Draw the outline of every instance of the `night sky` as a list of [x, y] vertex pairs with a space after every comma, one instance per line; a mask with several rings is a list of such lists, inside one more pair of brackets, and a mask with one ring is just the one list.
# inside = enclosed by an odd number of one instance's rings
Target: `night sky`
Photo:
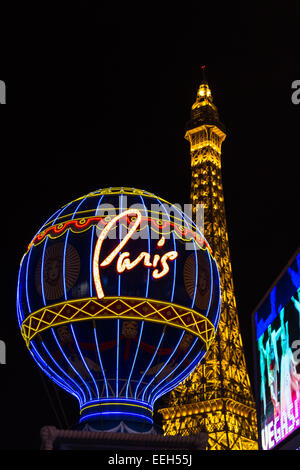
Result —
[[[242, 10], [215, 7], [212, 11], [185, 6], [183, 11], [165, 11], [152, 8], [135, 11], [115, 6], [93, 9], [83, 5], [65, 12], [60, 9], [39, 12], [39, 21], [34, 21], [27, 9], [28, 23], [23, 21], [21, 12], [13, 27], [2, 33], [1, 42], [7, 45], [0, 66], [0, 79], [7, 81], [7, 106], [1, 108], [1, 172], [2, 300], [0, 337], [6, 344], [6, 365], [0, 365], [0, 449], [39, 449], [39, 432], [42, 425], [70, 426], [77, 421], [77, 404], [63, 392], [56, 391], [46, 377], [42, 379], [38, 368], [32, 360], [18, 330], [15, 305], [15, 297], [19, 262], [30, 240], [47, 218], [61, 206], [93, 190], [110, 186], [130, 186], [150, 191], [173, 203], [188, 204], [190, 189], [190, 163], [189, 144], [184, 138], [184, 129], [201, 80], [201, 65], [206, 64], [208, 81], [222, 121], [227, 128], [227, 137], [222, 147], [222, 173], [235, 291], [246, 358], [252, 383], [251, 313], [299, 246], [299, 194], [300, 160], [299, 152], [300, 106], [292, 103], [292, 81], [300, 79], [299, 52], [296, 41], [299, 16], [295, 9], [285, 14], [253, 6]], [[65, 415], [59, 408], [60, 400], [64, 404]]]

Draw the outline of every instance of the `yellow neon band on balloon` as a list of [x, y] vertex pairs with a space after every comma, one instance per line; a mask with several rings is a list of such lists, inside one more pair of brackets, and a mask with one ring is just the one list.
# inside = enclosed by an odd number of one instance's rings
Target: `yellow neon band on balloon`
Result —
[[152, 411], [150, 407], [151, 406], [147, 407], [142, 405], [137, 404], [133, 404], [124, 402], [100, 402], [102, 403], [91, 404], [93, 405], [88, 405], [82, 408], [81, 407], [80, 414], [85, 410], [89, 408], [103, 406], [110, 405], [118, 405], [138, 407], [146, 410], [151, 412]]
[[183, 306], [169, 302], [146, 298], [132, 297], [106, 297], [100, 300], [96, 297], [92, 298], [86, 298], [61, 302], [44, 307], [32, 313], [24, 319], [21, 328], [22, 335], [28, 347], [35, 336], [50, 328], [70, 323], [97, 319], [101, 320], [115, 318], [139, 320], [150, 321], [150, 322], [167, 324], [174, 327], [183, 329], [201, 338], [208, 349], [215, 336], [215, 328], [211, 321], [201, 313]]

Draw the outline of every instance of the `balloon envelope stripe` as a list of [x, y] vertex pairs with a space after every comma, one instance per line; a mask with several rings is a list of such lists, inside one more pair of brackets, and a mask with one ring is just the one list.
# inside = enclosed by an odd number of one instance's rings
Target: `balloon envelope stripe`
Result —
[[82, 204], [87, 198], [89, 196], [87, 196], [83, 198], [77, 206], [75, 210], [74, 211], [73, 215], [72, 215], [71, 219], [74, 219], [76, 214], [77, 213], [79, 208]]
[[46, 238], [43, 249], [42, 255], [41, 268], [40, 275], [41, 289], [44, 306], [48, 305], [47, 304], [45, 296], [44, 283], [44, 270], [45, 256], [48, 239], [49, 238]]
[[55, 217], [55, 215], [61, 211], [61, 209], [58, 209], [55, 213], [51, 215], [41, 227], [37, 233], [35, 235], [31, 241], [29, 245], [30, 247], [33, 243], [33, 242], [36, 238], [43, 230], [44, 228], [48, 223], [50, 221]]
[[210, 292], [209, 303], [207, 309], [208, 312], [210, 312], [210, 308], [212, 299], [213, 287], [214, 283], [213, 276], [213, 272], [211, 262], [210, 256], [208, 256], [210, 267], [211, 282], [210, 283]]
[[[174, 272], [173, 273], [173, 282], [172, 286], [171, 299], [170, 298], [171, 303], [173, 303], [175, 291], [176, 281], [176, 267], [177, 259], [174, 260], [173, 268]], [[174, 232], [173, 230], [172, 234], [173, 244], [173, 248], [175, 252], [176, 250], [176, 244]]]
[[[68, 207], [72, 204], [73, 201], [72, 201], [66, 205], [62, 208], [61, 209], [58, 214], [52, 222], [51, 224], [53, 227], [58, 219], [59, 221], [59, 219], [62, 215], [62, 214], [67, 208]], [[58, 212], [54, 213], [57, 214], [57, 213]]]
[[21, 261], [18, 275], [17, 294], [17, 300], [16, 304], [17, 312], [18, 323], [20, 330], [23, 321], [25, 317], [24, 317], [22, 309], [22, 304], [20, 298], [21, 290], [20, 286], [21, 280], [21, 273], [24, 268], [23, 264], [25, 259], [24, 255]]
[[65, 238], [63, 254], [63, 279], [64, 297], [67, 302], [68, 296], [67, 296], [66, 277], [66, 254], [68, 243], [68, 239], [70, 231], [68, 230]]
[[[174, 293], [176, 276], [176, 260], [175, 258], [173, 265], [173, 280], [171, 294], [171, 302], [173, 302]], [[172, 233], [173, 239], [173, 243], [174, 251], [176, 251], [176, 244], [174, 236], [174, 230], [170, 233]], [[162, 207], [170, 223], [171, 223], [171, 220], [166, 209], [165, 208], [163, 204]], [[160, 202], [157, 198], [157, 200], [160, 205]]]
[[[87, 364], [83, 355], [77, 339], [74, 327], [71, 323], [70, 325], [70, 329], [72, 333], [76, 346], [77, 349], [83, 364], [84, 364], [85, 367], [87, 372], [91, 378], [95, 386], [96, 392], [99, 398], [98, 392], [98, 388], [96, 384], [95, 380], [90, 369]], [[92, 399], [92, 396], [91, 391], [89, 386], [87, 386], [87, 387], [89, 391], [90, 398]]]
[[26, 298], [29, 315], [31, 312], [31, 308], [29, 296], [28, 283], [28, 279], [29, 265], [31, 257], [32, 251], [33, 246], [31, 246], [27, 259], [26, 268], [25, 288], [26, 294]]
[[96, 345], [97, 353], [101, 370], [103, 377], [105, 386], [106, 394], [107, 398], [109, 395], [108, 386], [105, 373], [103, 366], [102, 360], [101, 359], [101, 355], [99, 349], [99, 343], [97, 335], [96, 327], [94, 325], [94, 336]]
[[[145, 297], [148, 298], [149, 289], [150, 275], [150, 270], [148, 270], [147, 273], [147, 278], [145, 290]], [[149, 226], [147, 223], [147, 228], [148, 238], [147, 242], [148, 246], [148, 252], [150, 255], [151, 257], [151, 250], [150, 237], [150, 233]], [[144, 216], [147, 217], [147, 211], [143, 197], [140, 194], [140, 198], [142, 202], [144, 209]]]
[[129, 376], [126, 388], [126, 398], [128, 398], [128, 390], [130, 383], [131, 378], [135, 365], [138, 353], [140, 349], [140, 345], [143, 329], [144, 325], [144, 321], [142, 321], [140, 328], [140, 330], [138, 342], [134, 358]]
[[148, 366], [145, 370], [137, 386], [136, 387], [134, 397], [137, 398], [138, 398], [138, 396], [137, 392], [144, 377], [151, 366], [154, 360], [161, 343], [163, 339], [164, 335], [164, 331], [163, 331], [158, 344], [156, 348], [155, 353], [154, 353]]
[[121, 320], [117, 319], [117, 339], [116, 358], [116, 397], [120, 396], [119, 395], [119, 356], [119, 343], [120, 337], [119, 339], [120, 333], [120, 321]]
[[194, 254], [195, 264], [195, 275], [194, 290], [192, 302], [191, 306], [192, 310], [194, 307], [196, 296], [198, 284], [198, 265], [197, 252], [195, 248], [195, 243], [193, 239]]
[[[66, 355], [62, 347], [59, 342], [53, 329], [51, 329], [51, 331], [58, 347], [61, 353], [68, 365], [79, 378], [87, 390], [88, 394], [89, 392], [89, 388], [88, 388], [86, 383], [73, 365]], [[80, 388], [84, 396], [84, 401], [87, 401], [88, 399], [84, 391]]]
[[[156, 395], [153, 396], [150, 402], [151, 403], [153, 404], [158, 398], [174, 388], [186, 377], [186, 371], [183, 371], [178, 375], [171, 381], [159, 390]], [[192, 351], [193, 348], [196, 344], [199, 339], [197, 337], [189, 350], [185, 356], [177, 366], [164, 380], [164, 381], [182, 365]], [[196, 357], [192, 362], [192, 365], [190, 369], [189, 368], [190, 374], [194, 368], [198, 363], [199, 358], [204, 356], [205, 351], [201, 350]]]
[[[67, 381], [62, 381], [58, 374], [44, 361], [34, 345], [33, 344], [33, 349], [35, 353], [39, 358], [38, 364], [44, 363], [47, 369], [48, 369], [52, 372], [55, 377], [57, 383], [63, 388], [70, 393], [73, 393], [78, 399], [81, 404], [84, 400], [84, 396], [81, 397], [80, 394], [76, 393], [73, 389], [68, 386], [68, 382], [72, 382], [75, 386], [77, 388], [79, 388], [79, 391], [82, 392], [75, 381], [73, 381], [71, 377], [68, 376], [66, 372], [62, 369], [47, 348], [43, 341], [42, 340], [41, 344], [48, 356], [55, 366], [59, 370], [67, 377]], [[49, 372], [48, 371], [48, 375], [53, 381], [54, 377], [49, 374]]]
[[[146, 392], [150, 386], [157, 378], [168, 364], [171, 360], [174, 355], [177, 351], [180, 344], [185, 333], [185, 331], [184, 330], [181, 334], [176, 346], [175, 347], [173, 351], [167, 360], [153, 377], [152, 379], [145, 388], [142, 396], [142, 400], [144, 401]], [[161, 383], [160, 381], [159, 384]]]
[[93, 276], [92, 272], [93, 268], [93, 253], [94, 239], [94, 235], [96, 227], [94, 225], [91, 232], [90, 251], [89, 270], [89, 281], [90, 293], [90, 297], [93, 297]]
[[[162, 385], [162, 383], [166, 381], [169, 377], [175, 373], [176, 371], [181, 365], [183, 363], [186, 361], [189, 355], [196, 344], [198, 340], [198, 338], [196, 338], [193, 343], [190, 347], [185, 355], [182, 359], [177, 365], [161, 382], [161, 383], [154, 387], [151, 393], [151, 396], [157, 388]], [[156, 399], [157, 398], [152, 398], [150, 403], [154, 403], [154, 402]], [[149, 396], [149, 400], [150, 402], [150, 398]]]

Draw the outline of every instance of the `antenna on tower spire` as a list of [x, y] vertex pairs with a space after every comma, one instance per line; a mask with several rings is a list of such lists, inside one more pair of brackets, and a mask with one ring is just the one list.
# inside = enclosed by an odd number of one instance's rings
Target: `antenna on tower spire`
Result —
[[201, 67], [202, 71], [202, 80], [203, 82], [207, 82], [206, 77], [205, 71], [206, 67], [206, 65], [202, 65]]

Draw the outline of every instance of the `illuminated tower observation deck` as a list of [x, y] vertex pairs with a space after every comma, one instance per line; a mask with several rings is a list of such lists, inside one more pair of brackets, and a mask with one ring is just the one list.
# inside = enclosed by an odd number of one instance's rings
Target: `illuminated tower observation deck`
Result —
[[222, 307], [218, 332], [215, 340], [203, 361], [187, 379], [170, 394], [168, 408], [161, 409], [164, 432], [168, 435], [189, 435], [204, 431], [208, 433], [209, 449], [257, 449], [257, 432], [255, 407], [245, 360], [239, 325], [233, 282], [227, 231], [221, 171], [221, 146], [226, 136], [224, 125], [220, 122], [218, 111], [213, 101], [210, 89], [205, 78], [199, 88], [196, 100], [191, 109], [191, 120], [187, 123], [185, 137], [190, 143], [192, 176], [191, 183], [191, 198], [194, 214], [197, 204], [204, 204], [204, 235], [210, 244], [219, 267], [222, 298]]

